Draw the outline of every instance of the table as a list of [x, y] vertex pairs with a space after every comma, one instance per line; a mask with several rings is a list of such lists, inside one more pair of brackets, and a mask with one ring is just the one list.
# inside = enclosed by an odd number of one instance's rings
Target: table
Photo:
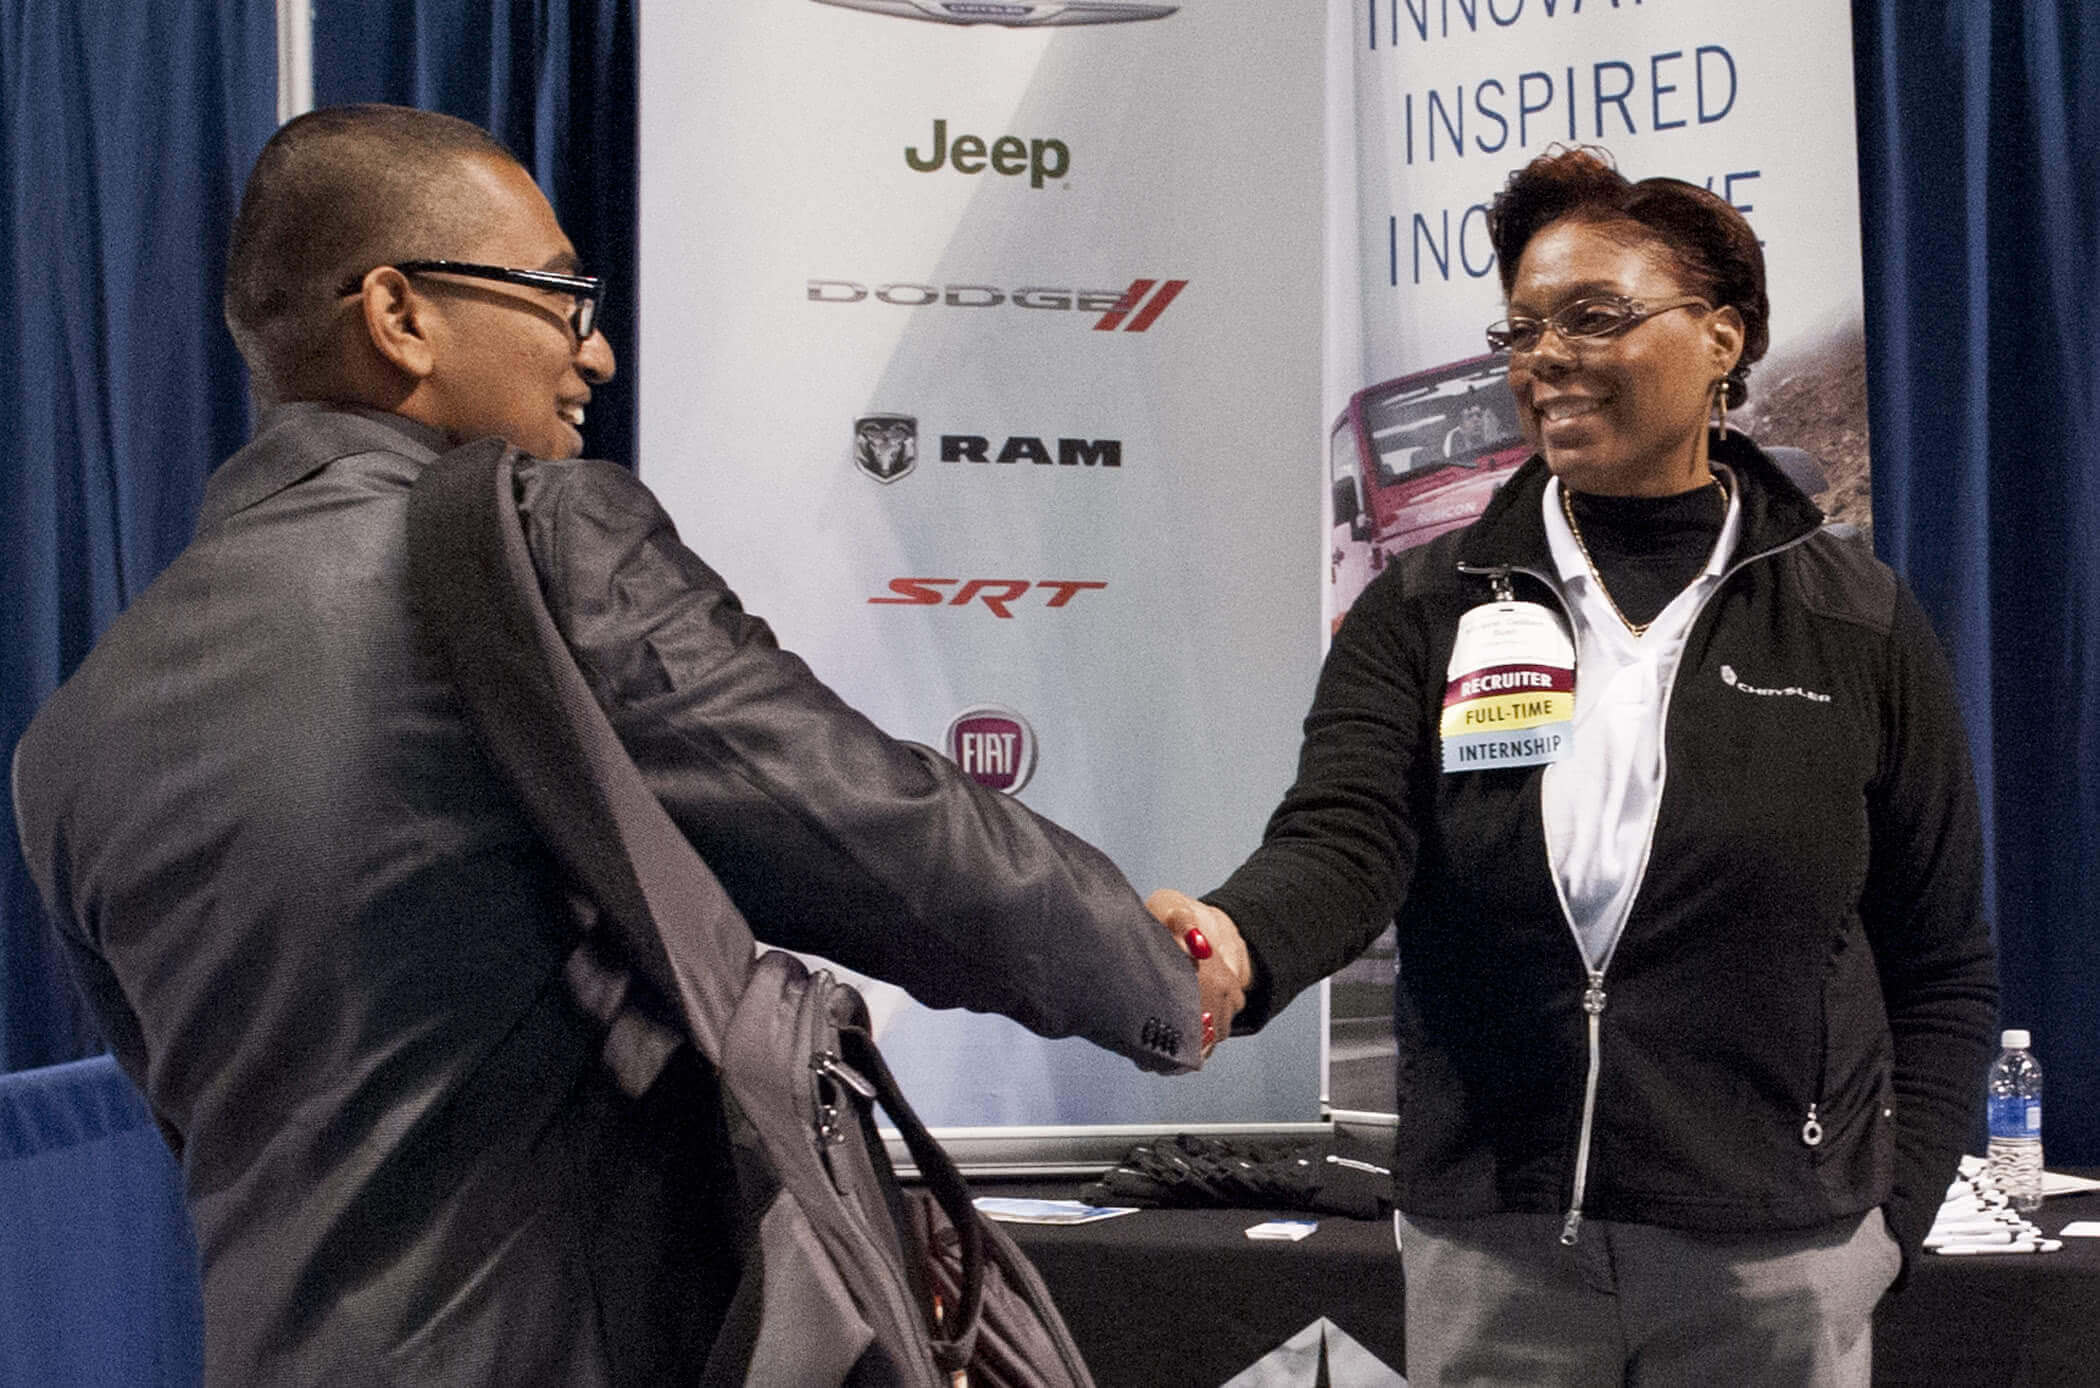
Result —
[[[1073, 1227], [1005, 1226], [1038, 1265], [1102, 1388], [1206, 1388], [1223, 1382], [1322, 1315], [1392, 1367], [1405, 1368], [1402, 1276], [1389, 1222], [1323, 1218], [1315, 1234], [1297, 1243], [1249, 1241], [1241, 1231], [1264, 1218], [1307, 1218], [1279, 1210], [1148, 1210], [1097, 1223]], [[1876, 1318], [1876, 1385], [2040, 1386], [2046, 1388], [2100, 1385], [2100, 1239], [2072, 1239], [2057, 1254], [1951, 1258], [1925, 1255], [1905, 1291], [1886, 1300]], [[2100, 1220], [2100, 1194], [2051, 1198], [2033, 1221], [2052, 1234], [2074, 1219]], [[978, 1193], [1076, 1197], [1078, 1186], [979, 1182]]]
[[[48, 1385], [158, 1384], [186, 1388], [201, 1379], [201, 1317], [194, 1250], [173, 1161], [135, 1093], [107, 1057], [0, 1077], [0, 1382]], [[1207, 1388], [1222, 1383], [1322, 1316], [1387, 1365], [1405, 1366], [1401, 1268], [1388, 1221], [1325, 1217], [1314, 1234], [1298, 1243], [1257, 1243], [1242, 1236], [1245, 1226], [1288, 1212], [1237, 1210], [1144, 1211], [1097, 1224], [1064, 1228], [1008, 1226], [1042, 1271], [1103, 1388]], [[2074, 1240], [2055, 1255], [1923, 1259], [1908, 1290], [1886, 1302], [1877, 1317], [1876, 1383], [1887, 1385], [2100, 1385], [2100, 1240]], [[2074, 1218], [2100, 1220], [2100, 1194], [2051, 1198], [2035, 1221], [2052, 1234]], [[1075, 1196], [1079, 1184], [977, 1182], [979, 1193]]]

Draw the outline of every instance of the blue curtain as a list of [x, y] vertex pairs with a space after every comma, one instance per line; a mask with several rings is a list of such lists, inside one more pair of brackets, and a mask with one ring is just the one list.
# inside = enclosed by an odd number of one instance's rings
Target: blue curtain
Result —
[[[249, 425], [245, 374], [219, 316], [226, 231], [250, 164], [275, 125], [275, 6], [268, 0], [159, 0], [136, 6], [74, 0], [0, 0], [0, 176], [9, 204], [0, 224], [0, 304], [9, 305], [7, 350], [0, 353], [0, 401], [16, 424], [0, 511], [0, 576], [15, 612], [16, 639], [0, 646], [0, 763], [43, 700], [76, 666], [105, 625], [186, 543], [208, 471], [245, 441]], [[634, 451], [635, 84], [633, 0], [576, 0], [576, 4], [324, 3], [314, 13], [317, 101], [383, 100], [444, 110], [489, 127], [534, 170], [584, 257], [615, 281], [603, 322], [626, 375], [594, 401], [588, 433], [593, 453], [631, 463]], [[86, 1056], [101, 1046], [65, 979], [15, 843], [11, 798], [0, 794], [0, 1071]]]
[[107, 1055], [0, 1077], [0, 1253], [0, 1382], [44, 1388], [103, 1388], [107, 1385], [189, 1387], [202, 1377], [201, 1295], [198, 1257], [176, 1164], [133, 1087]]
[[2046, 1079], [2044, 1142], [2051, 1164], [2100, 1164], [2100, 569], [2100, 321], [2091, 304], [2100, 276], [2100, 6], [2082, 2], [1990, 4], [1977, 0], [1856, 0], [1855, 21], [1877, 544], [1917, 591], [1951, 651], [1968, 716], [1993, 850], [1991, 905], [2000, 951], [2004, 1025], [2032, 1030]]
[[[226, 229], [240, 182], [275, 122], [275, 22], [269, 0], [161, 0], [137, 5], [75, 0], [0, 0], [0, 179], [7, 205], [0, 219], [1, 403], [12, 440], [0, 454], [0, 586], [11, 607], [8, 638], [0, 644], [0, 758], [7, 757], [37, 706], [75, 666], [108, 622], [188, 540], [206, 473], [246, 439], [246, 376], [219, 315]], [[100, 1048], [50, 948], [41, 910], [16, 848], [11, 796], [0, 801], [0, 1070], [67, 1060]]]
[[585, 433], [588, 453], [632, 466], [635, 462], [637, 123], [635, 34], [637, 0], [527, 0], [471, 5], [452, 0], [315, 0], [313, 21], [316, 105], [379, 101], [441, 111], [488, 128], [534, 173], [588, 269], [612, 280], [601, 322], [621, 372], [612, 384], [595, 392]]

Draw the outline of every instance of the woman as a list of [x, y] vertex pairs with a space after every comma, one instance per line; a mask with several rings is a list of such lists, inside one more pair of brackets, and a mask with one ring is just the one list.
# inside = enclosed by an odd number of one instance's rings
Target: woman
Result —
[[1249, 991], [1242, 1032], [1354, 956], [1397, 914], [1398, 1125], [1394, 1170], [1406, 1289], [1409, 1382], [1868, 1382], [1871, 1308], [1921, 1242], [1968, 1134], [1995, 1013], [1995, 966], [1980, 908], [1980, 834], [1962, 727], [1930, 626], [1898, 581], [1856, 542], [1822, 533], [1815, 507], [1727, 419], [1768, 339], [1762, 253], [1744, 219], [1710, 192], [1670, 179], [1626, 180], [1592, 150], [1544, 155], [1513, 175], [1490, 213], [1508, 315], [1488, 330], [1536, 452], [1473, 525], [1401, 557], [1370, 586], [1337, 632], [1308, 718], [1298, 774], [1253, 856], [1202, 904], [1165, 892], [1152, 904], [1191, 947], [1237, 963]]

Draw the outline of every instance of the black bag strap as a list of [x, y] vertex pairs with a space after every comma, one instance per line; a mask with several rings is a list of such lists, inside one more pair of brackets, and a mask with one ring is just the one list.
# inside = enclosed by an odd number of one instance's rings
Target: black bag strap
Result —
[[[524, 802], [535, 827], [596, 906], [623, 962], [678, 1008], [687, 1032], [711, 1064], [721, 1065], [723, 1037], [751, 973], [756, 941], [728, 894], [649, 789], [590, 690], [546, 606], [519, 515], [513, 451], [491, 438], [454, 449], [426, 468], [411, 490], [408, 521], [410, 590], [420, 623], [433, 638], [484, 746]], [[984, 1230], [960, 1171], [907, 1105], [870, 1037], [849, 1026], [840, 1030], [845, 1060], [868, 1077], [934, 1196], [961, 1237], [961, 1304], [945, 1308], [933, 1350], [947, 1370], [962, 1367], [976, 1341], [985, 1272]], [[662, 921], [679, 922], [676, 933], [664, 933]]]
[[[842, 1058], [869, 1081], [881, 1106], [894, 1123], [927, 1188], [959, 1235], [962, 1276], [958, 1304], [943, 1307], [934, 1349], [937, 1359], [948, 1372], [964, 1368], [974, 1350], [984, 1293], [985, 1258], [983, 1217], [976, 1209], [966, 1182], [951, 1158], [908, 1105], [871, 1036], [857, 1028], [840, 1029]], [[908, 1218], [898, 1218], [899, 1230], [912, 1228]], [[870, 1151], [887, 1159], [878, 1143]]]
[[[523, 801], [537, 830], [596, 907], [622, 961], [679, 1011], [686, 1032], [712, 1065], [720, 1062], [722, 1037], [751, 969], [755, 939], [726, 892], [648, 787], [597, 703], [546, 607], [518, 513], [513, 453], [498, 440], [486, 439], [454, 449], [426, 468], [412, 489], [408, 516], [410, 590], [421, 623], [434, 638], [484, 746]], [[658, 922], [678, 922], [676, 935], [666, 936]]]

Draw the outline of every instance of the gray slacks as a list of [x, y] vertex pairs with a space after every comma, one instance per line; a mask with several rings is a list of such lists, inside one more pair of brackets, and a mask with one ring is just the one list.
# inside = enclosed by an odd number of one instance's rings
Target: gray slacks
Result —
[[1900, 1255], [1879, 1209], [1819, 1229], [1744, 1236], [1700, 1234], [1630, 1223], [1587, 1220], [1573, 1249], [1559, 1244], [1559, 1215], [1505, 1214], [1461, 1221], [1394, 1216], [1406, 1287], [1407, 1379], [1412, 1388], [1458, 1385], [1812, 1385], [1816, 1388], [1869, 1388], [1872, 1312], [1900, 1267]]

